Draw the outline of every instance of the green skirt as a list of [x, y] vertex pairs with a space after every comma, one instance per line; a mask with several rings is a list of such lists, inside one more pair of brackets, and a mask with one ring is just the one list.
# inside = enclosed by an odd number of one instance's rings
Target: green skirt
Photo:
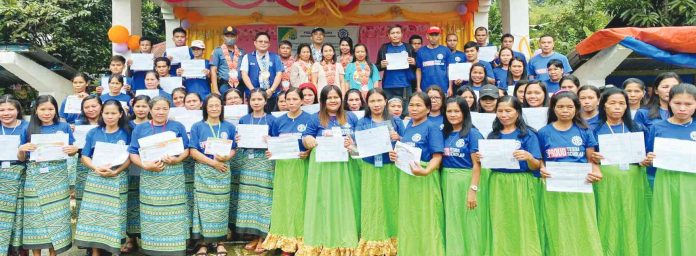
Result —
[[395, 255], [397, 251], [398, 216], [399, 190], [398, 192], [399, 171], [393, 163], [385, 164], [381, 167], [378, 167], [365, 161], [360, 161], [361, 177], [361, 219], [360, 240], [357, 252], [358, 255]]
[[516, 173], [492, 172], [488, 181], [489, 193], [489, 209], [491, 234], [488, 247], [489, 255], [498, 256], [514, 255], [525, 256], [541, 256], [542, 252], [539, 223], [540, 222], [539, 192], [538, 188], [540, 181], [529, 172]]
[[87, 248], [98, 248], [114, 254], [120, 254], [120, 248], [122, 244], [127, 236], [126, 229], [128, 186], [128, 174], [126, 170], [114, 177], [102, 177], [92, 171], [87, 176], [85, 184], [84, 196], [78, 217], [75, 234], [75, 244], [80, 247]]
[[304, 235], [304, 223], [305, 201], [307, 178], [307, 165], [308, 163], [306, 159], [292, 159], [288, 160], [277, 160], [275, 163], [275, 170], [273, 184], [273, 202], [271, 216], [271, 223], [270, 230], [268, 235], [263, 243], [263, 247], [268, 250], [280, 249], [286, 252], [296, 252], [302, 243]]
[[65, 159], [45, 162], [29, 162], [26, 176], [22, 243], [23, 249], [44, 249], [53, 248], [59, 254], [70, 249], [72, 240], [70, 200], [68, 173]]
[[[398, 240], [398, 246], [397, 248], [399, 255], [411, 256], [412, 255], [445, 255], [445, 227], [442, 191], [441, 190], [441, 175], [439, 171], [435, 171], [427, 176], [412, 176], [402, 172], [400, 173], [399, 182], [399, 191]], [[423, 167], [427, 166], [427, 163], [420, 163]]]
[[187, 196], [185, 189], [185, 179], [183, 164], [167, 165], [162, 172], [143, 171], [140, 176], [140, 193], [141, 245], [142, 251], [149, 255], [185, 255], [186, 251], [186, 243], [189, 236]]
[[[140, 201], [139, 197], [140, 177], [140, 173], [142, 170], [134, 164], [129, 165], [128, 188], [127, 216], [127, 232], [130, 237], [136, 237], [140, 236]], [[137, 175], [133, 174], [135, 168], [139, 168]]]
[[[485, 255], [487, 242], [485, 234], [485, 229], [484, 220], [488, 214], [484, 201], [488, 199], [477, 192], [477, 208], [471, 210], [467, 206], [467, 195], [470, 190], [472, 175], [472, 169], [442, 168], [442, 184], [445, 218], [445, 233], [446, 235], [445, 248], [446, 255]], [[479, 186], [479, 192], [489, 189], [485, 183], [481, 182]]]
[[589, 193], [577, 193], [555, 192], [544, 191], [542, 195], [543, 199], [542, 204], [544, 222], [546, 255], [562, 255], [566, 256], [579, 255], [602, 255], [602, 247], [598, 229], [596, 209], [594, 195]]
[[696, 174], [658, 169], [656, 173], [655, 184], [653, 193], [652, 236], [652, 255], [693, 255], [696, 251]]
[[[235, 232], [241, 234], [246, 234], [264, 237], [268, 232], [270, 228], [273, 186], [273, 161], [266, 158], [264, 150], [254, 149], [240, 149], [237, 152], [239, 162], [235, 164], [239, 167], [239, 175], [238, 198], [236, 214]], [[249, 158], [251, 154], [254, 158]]]
[[195, 160], [191, 157], [187, 157], [183, 162], [185, 178], [185, 187], [187, 198], [187, 205], [189, 214], [187, 217], [188, 224], [191, 229], [193, 220], [194, 190], [194, 178]]
[[357, 174], [350, 174], [356, 170], [348, 162], [315, 162], [315, 151], [312, 151], [309, 162], [307, 177], [306, 198], [304, 220], [304, 243], [296, 255], [353, 255], [358, 244], [359, 224], [359, 218], [356, 214], [355, 185]]
[[195, 239], [200, 239], [206, 242], [216, 242], [224, 240], [226, 238], [229, 219], [230, 179], [230, 172], [221, 172], [207, 164], [195, 162], [194, 201], [193, 226], [193, 232], [192, 237]]
[[646, 169], [636, 165], [630, 165], [629, 171], [620, 170], [618, 165], [602, 165], [601, 169], [603, 176], [602, 181], [595, 184], [594, 189], [597, 206], [597, 214], [598, 224], [604, 255], [650, 255], [651, 217], [649, 202], [651, 191], [648, 183]]
[[[21, 244], [21, 237], [21, 233], [16, 234], [17, 230], [21, 232], [21, 223], [22, 207], [18, 207], [22, 202], [19, 201], [23, 183], [23, 179], [26, 166], [17, 164], [7, 168], [0, 168], [0, 255], [7, 255], [11, 246], [16, 247]], [[13, 242], [18, 244], [13, 244]]]

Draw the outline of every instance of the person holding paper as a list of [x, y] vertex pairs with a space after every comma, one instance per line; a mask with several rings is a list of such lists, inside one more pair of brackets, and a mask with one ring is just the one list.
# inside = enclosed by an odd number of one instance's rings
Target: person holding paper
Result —
[[[465, 86], [470, 87], [475, 91], [478, 92], [483, 86], [488, 84], [486, 77], [488, 76], [488, 72], [483, 65], [479, 63], [474, 63], [471, 67], [469, 74], [469, 80], [465, 84]], [[458, 90], [458, 87], [453, 89]]]
[[[602, 164], [600, 168], [603, 175], [603, 181], [594, 185], [595, 196], [597, 203], [597, 210], [599, 230], [603, 249], [605, 253], [611, 252], [626, 255], [650, 255], [650, 227], [651, 219], [649, 198], [651, 193], [645, 169], [637, 164], [633, 163], [626, 163], [624, 168], [620, 165], [608, 165]], [[643, 128], [632, 121], [628, 105], [628, 95], [623, 91], [617, 88], [609, 88], [603, 93], [599, 106], [599, 119], [601, 124], [596, 128], [594, 133], [598, 141], [600, 135], [644, 132]], [[599, 163], [603, 158], [602, 147], [590, 157], [594, 163]], [[620, 237], [615, 234], [622, 234]]]
[[490, 63], [486, 61], [479, 59], [479, 46], [475, 42], [469, 41], [464, 45], [463, 49], [466, 56], [467, 62], [474, 64], [481, 64], [485, 68], [486, 78], [486, 83], [491, 84], [495, 84], [495, 79], [493, 69]]
[[100, 96], [101, 102], [105, 102], [110, 99], [113, 99], [122, 102], [127, 103], [124, 106], [126, 112], [129, 112], [130, 106], [129, 106], [131, 98], [128, 94], [121, 92], [124, 85], [124, 77], [118, 74], [109, 77], [109, 92]]
[[[235, 153], [233, 141], [233, 137], [236, 132], [234, 125], [224, 120], [222, 97], [216, 94], [209, 94], [203, 104], [203, 110], [204, 120], [195, 123], [191, 129], [191, 138], [188, 146], [192, 158], [196, 160], [195, 165], [195, 172], [193, 222], [193, 233], [192, 238], [204, 241], [199, 245], [197, 254], [207, 253], [207, 243], [216, 243], [216, 250], [218, 254], [227, 252], [222, 243], [226, 238], [229, 219], [231, 172], [228, 163]], [[224, 148], [224, 152], [217, 152], [213, 154], [205, 154], [213, 149], [213, 145], [219, 143], [230, 146]]]
[[218, 47], [214, 49], [210, 60], [211, 68], [211, 93], [223, 94], [228, 90], [233, 88], [240, 89], [239, 86], [242, 81], [239, 69], [239, 63], [245, 54], [244, 50], [238, 47], [237, 42], [239, 32], [237, 28], [228, 25], [223, 31], [223, 37], [224, 43]]
[[[696, 174], [679, 170], [670, 170], [658, 168], [654, 183], [652, 207], [652, 255], [664, 255], [668, 254], [679, 255], [684, 255], [692, 253], [696, 244], [696, 237], [683, 231], [696, 229], [694, 218], [696, 214], [696, 201], [684, 198], [692, 192], [695, 185]], [[673, 87], [669, 93], [668, 109], [671, 116], [665, 120], [655, 122], [651, 128], [646, 142], [648, 155], [646, 163], [652, 164], [654, 158], [661, 156], [654, 153], [656, 138], [669, 138], [693, 142], [696, 134], [696, 125], [693, 121], [696, 111], [696, 86], [689, 84], [680, 84]]]
[[479, 186], [484, 191], [489, 190], [486, 183], [481, 184], [480, 180], [487, 181], [488, 174], [482, 175], [480, 162], [472, 158], [472, 154], [478, 151], [478, 140], [483, 139], [482, 134], [472, 125], [471, 116], [466, 101], [460, 97], [448, 98], [445, 108], [446, 118], [444, 122], [443, 135], [445, 139], [442, 163], [442, 190], [444, 205], [446, 233], [445, 255], [485, 255], [488, 244], [485, 233], [488, 214], [486, 193], [479, 194]]
[[[185, 178], [185, 185], [187, 196], [187, 204], [190, 210], [189, 212], [192, 214], [194, 213], [194, 182], [195, 178], [194, 174], [195, 168], [195, 161], [193, 157], [189, 155], [183, 162]], [[184, 98], [184, 107], [187, 111], [185, 112], [193, 111], [197, 111], [201, 110], [202, 104], [201, 96], [194, 92], [186, 93], [186, 95]], [[184, 124], [185, 128], [190, 130], [193, 125], [188, 123]], [[179, 118], [170, 116], [170, 119], [174, 119]], [[181, 117], [184, 119], [189, 117]], [[190, 139], [190, 131], [188, 135]], [[193, 220], [193, 216], [189, 220]], [[199, 117], [201, 115], [195, 114]]]
[[554, 38], [549, 35], [542, 35], [539, 40], [539, 45], [541, 49], [541, 53], [534, 56], [529, 60], [529, 65], [528, 67], [530, 79], [543, 80], [548, 79], [547, 64], [552, 59], [557, 59], [562, 62], [564, 67], [563, 70], [568, 73], [571, 73], [573, 70], [568, 61], [567, 57], [561, 54], [554, 51]]
[[[183, 255], [186, 250], [186, 240], [190, 238], [187, 201], [185, 186], [185, 178], [182, 161], [190, 154], [186, 148], [177, 156], [166, 155], [162, 159], [155, 161], [142, 161], [140, 154], [141, 146], [139, 140], [145, 138], [168, 132], [173, 132], [177, 138], [181, 139], [183, 145], [188, 145], [189, 140], [185, 128], [181, 123], [174, 121], [167, 121], [171, 102], [166, 97], [155, 97], [150, 102], [152, 120], [147, 123], [138, 125], [132, 133], [131, 139], [128, 149], [131, 162], [144, 170], [140, 175], [140, 182], [141, 250], [146, 253], [175, 255]], [[153, 145], [154, 148], [162, 145]]]
[[[31, 248], [34, 255], [39, 255], [42, 249], [49, 249], [49, 254], [54, 255], [64, 252], [70, 249], [72, 235], [71, 224], [70, 200], [68, 172], [65, 158], [60, 160], [42, 161], [30, 160], [27, 165], [26, 180], [24, 187], [24, 197], [25, 195], [22, 229], [23, 234], [22, 241], [24, 248]], [[78, 148], [72, 145], [74, 141], [69, 124], [59, 121], [58, 110], [58, 104], [52, 95], [39, 95], [35, 101], [35, 110], [31, 117], [27, 130], [29, 142], [19, 147], [20, 154], [28, 155], [35, 154], [41, 142], [33, 139], [31, 135], [40, 134], [55, 134], [65, 136], [67, 133], [68, 145], [62, 145], [62, 153], [69, 156], [77, 154]], [[47, 212], [50, 207], [51, 211]]]
[[[550, 255], [602, 255], [602, 246], [598, 229], [595, 201], [594, 194], [585, 193], [552, 192], [543, 190], [543, 218], [547, 243], [547, 250]], [[548, 125], [539, 130], [539, 142], [544, 161], [584, 163], [591, 163], [592, 171], [587, 174], [586, 182], [592, 183], [599, 182], [602, 178], [602, 174], [597, 164], [587, 159], [594, 153], [597, 143], [592, 132], [581, 118], [580, 113], [580, 103], [577, 96], [571, 92], [559, 92], [552, 97], [548, 118]], [[542, 165], [541, 172], [543, 178], [554, 178]], [[584, 237], [579, 240], [575, 237]]]
[[[172, 39], [174, 43], [175, 47], [187, 47], [186, 43], [187, 33], [185, 29], [181, 27], [176, 27], [172, 32]], [[176, 76], [177, 70], [181, 67], [181, 63], [177, 63], [175, 64], [171, 64], [171, 68], [169, 72], [171, 76]], [[189, 59], [193, 59], [194, 57], [193, 51], [188, 47], [189, 55]], [[167, 52], [165, 50], [164, 57], [165, 57], [172, 61], [174, 60], [173, 56], [167, 56]]]
[[[301, 137], [311, 119], [311, 115], [301, 110], [303, 94], [298, 88], [291, 87], [284, 93], [289, 112], [277, 118], [270, 127], [270, 132], [272, 137], [291, 136], [297, 137], [300, 151], [299, 156], [295, 159], [275, 160], [275, 171], [273, 177], [273, 198], [270, 229], [262, 245], [265, 250], [281, 249], [286, 254], [297, 252], [300, 248], [304, 234], [305, 199], [307, 179], [307, 168], [309, 151], [302, 145]], [[269, 158], [273, 156], [268, 150], [265, 155]]]
[[171, 94], [174, 108], [184, 108], [185, 106], [184, 102], [187, 94], [186, 88], [181, 87], [173, 89]]
[[[128, 192], [127, 215], [127, 231], [128, 237], [121, 249], [121, 253], [128, 253], [134, 250], [138, 243], [136, 240], [140, 233], [140, 194], [139, 190], [140, 184], [140, 174], [143, 170], [135, 164], [130, 164], [128, 172], [129, 177], [128, 182]], [[136, 126], [150, 122], [150, 107], [149, 105], [150, 97], [146, 95], [140, 95], [135, 97], [132, 104], [133, 106], [133, 113], [130, 117], [129, 126], [131, 131], [135, 130]]]
[[[96, 87], [95, 92], [100, 95], [105, 94], [104, 90], [108, 89], [108, 77], [118, 74], [120, 75], [124, 75], [124, 71], [126, 63], [126, 59], [122, 56], [118, 55], [111, 56], [109, 67], [109, 73], [103, 76], [100, 84]], [[131, 78], [125, 78], [124, 88], [124, 92], [130, 91], [130, 86], [132, 82]]]
[[560, 81], [565, 73], [563, 69], [563, 64], [560, 60], [556, 59], [551, 59], [547, 64], [548, 79], [542, 80], [546, 85], [549, 93], [554, 93], [561, 89], [560, 86]]
[[360, 174], [350, 165], [354, 162], [318, 162], [316, 154], [317, 141], [315, 138], [319, 136], [344, 136], [344, 147], [349, 150], [353, 144], [351, 138], [357, 119], [355, 115], [342, 109], [341, 97], [342, 93], [339, 87], [335, 85], [327, 85], [321, 90], [320, 101], [321, 106], [320, 111], [312, 116], [306, 129], [303, 133], [303, 144], [309, 150], [314, 150], [311, 154], [308, 167], [304, 223], [304, 246], [298, 251], [316, 252], [316, 254], [339, 254], [339, 251], [348, 250], [352, 251], [358, 246], [359, 238], [359, 222]]
[[[515, 49], [514, 48], [514, 44], [515, 38], [512, 34], [508, 33], [501, 35], [501, 48]], [[516, 51], [513, 50], [513, 58], [515, 58], [519, 59], [526, 64], [527, 62], [526, 56], [523, 53]], [[495, 60], [490, 63], [494, 66], [498, 66], [502, 65], [502, 61], [500, 59], [500, 53]], [[518, 43], [518, 49], [521, 49], [520, 45]]]
[[[82, 104], [82, 112], [79, 118], [75, 120], [75, 124], [70, 126], [77, 141], [85, 142], [86, 140], [86, 133], [85, 129], [91, 129], [90, 127], [97, 125], [99, 120], [102, 108], [102, 102], [97, 94], [92, 94], [83, 99]], [[70, 171], [75, 170], [74, 174], [71, 173], [71, 179], [74, 179], [74, 195], [76, 203], [76, 211], [79, 211], [84, 192], [86, 178], [90, 172], [89, 168], [80, 162], [81, 154], [80, 149], [77, 154], [74, 156], [75, 162], [68, 161], [68, 167]], [[80, 131], [76, 132], [77, 127], [81, 127]], [[78, 135], [84, 135], [85, 137], [77, 136]]]
[[[397, 225], [399, 209], [399, 194], [398, 187], [399, 171], [389, 157], [389, 152], [364, 158], [359, 163], [361, 175], [361, 227], [366, 227], [360, 230], [360, 242], [357, 249], [359, 255], [370, 255], [369, 252], [387, 252], [396, 253], [398, 229]], [[392, 142], [401, 140], [399, 134], [403, 132], [403, 123], [400, 118], [392, 116], [386, 109], [387, 102], [385, 92], [380, 88], [374, 88], [368, 92], [368, 107], [365, 111], [365, 117], [359, 120], [356, 127], [356, 131], [366, 130], [382, 126], [387, 126], [389, 130], [389, 135]], [[362, 146], [358, 144], [359, 149]]]
[[160, 77], [173, 77], [177, 74], [175, 72], [172, 76], [172, 74], [170, 74], [171, 66], [171, 60], [165, 57], [156, 57], [154, 61], [154, 66], [155, 64], [154, 70], [159, 76]]
[[585, 121], [588, 125], [591, 130], [595, 130], [601, 123], [599, 119], [599, 113], [600, 89], [592, 85], [586, 85], [581, 87], [580, 87], [577, 93], [579, 99], [582, 107], [581, 116]]
[[[194, 92], [199, 94], [203, 99], [211, 92], [210, 79], [210, 62], [204, 58], [203, 53], [205, 49], [205, 46], [202, 40], [194, 40], [191, 44], [190, 48], [194, 56], [193, 60], [204, 61], [204, 65], [203, 74], [199, 77], [185, 77], [184, 80], [183, 85], [186, 89], [187, 92]], [[182, 67], [177, 70], [177, 76], [180, 76], [184, 71]]]
[[[134, 59], [128, 59], [127, 62], [128, 69], [128, 73], [132, 78], [132, 82], [131, 91], [134, 92], [145, 88], [144, 81], [145, 75], [147, 70], [134, 70], [130, 68], [133, 66]], [[139, 39], [139, 53], [144, 55], [147, 54], [152, 54], [153, 39], [144, 36]], [[150, 60], [154, 62], [154, 59]]]
[[[512, 155], [519, 161], [520, 169], [491, 169], [488, 185], [488, 197], [490, 217], [490, 239], [488, 250], [489, 255], [507, 255], [511, 253], [521, 255], [542, 255], [542, 232], [539, 188], [541, 184], [534, 174], [538, 172], [541, 162], [541, 155], [537, 133], [527, 125], [522, 117], [522, 105], [514, 96], [503, 96], [498, 101], [496, 108], [496, 118], [493, 125], [493, 130], [488, 136], [488, 140], [505, 139], [518, 141], [520, 146]], [[475, 153], [471, 158], [480, 160], [483, 156], [479, 153]]]
[[266, 93], [268, 97], [267, 111], [270, 112], [275, 106], [276, 99], [282, 88], [280, 84], [284, 67], [279, 55], [269, 51], [270, 43], [270, 37], [268, 33], [264, 32], [260, 32], [256, 34], [254, 44], [256, 50], [244, 56], [241, 63], [240, 68], [242, 72], [242, 78], [246, 86], [243, 91], [248, 96], [251, 89], [258, 88], [263, 89]]
[[[230, 168], [239, 172], [237, 209], [234, 226], [237, 233], [245, 234], [256, 237], [246, 245], [245, 249], [259, 253], [263, 252], [262, 242], [268, 232], [271, 215], [273, 180], [273, 161], [267, 158], [263, 149], [243, 148], [238, 150]], [[239, 124], [271, 126], [274, 122], [275, 116], [265, 113], [265, 108], [268, 98], [264, 89], [260, 88], [253, 88], [250, 93], [248, 106], [253, 111], [239, 119]], [[235, 139], [238, 145], [243, 138], [238, 133]]]
[[[458, 36], [454, 33], [449, 33], [446, 37], [446, 43], [451, 52], [450, 58], [448, 60], [448, 64], [464, 63], [468, 61], [467, 60], [466, 55], [461, 51], [457, 50], [458, 40]], [[459, 79], [455, 80], [450, 80], [450, 88], [453, 88], [461, 86], [465, 80]], [[457, 90], [455, 89], [452, 93], [453, 93]]]
[[500, 64], [493, 68], [493, 74], [495, 78], [495, 85], [502, 90], [507, 91], [508, 83], [507, 75], [509, 72], [510, 63], [513, 58], [513, 51], [509, 48], [502, 47], [498, 53]]
[[523, 107], [527, 108], [531, 108], [544, 107], [548, 106], [549, 99], [549, 95], [545, 85], [543, 82], [536, 80], [532, 80], [525, 86], [523, 96], [524, 100], [523, 101]]
[[424, 91], [432, 85], [438, 85], [448, 96], [451, 92], [448, 93], [449, 83], [447, 73], [447, 66], [451, 54], [448, 48], [439, 44], [442, 32], [439, 27], [433, 26], [426, 31], [429, 43], [426, 47], [422, 47], [417, 53], [416, 64], [417, 68], [416, 70], [417, 92]]
[[[85, 145], [81, 153], [81, 163], [88, 171], [84, 187], [84, 196], [81, 209], [78, 213], [75, 237], [75, 245], [91, 249], [91, 255], [100, 256], [102, 250], [114, 254], [119, 254], [122, 240], [126, 238], [126, 228], [128, 180], [127, 169], [130, 163], [127, 157], [126, 147], [129, 140], [129, 128], [126, 113], [118, 100], [107, 100], [101, 110], [98, 127], [91, 130], [87, 135]], [[109, 156], [123, 155], [126, 162], [114, 162], [103, 165], [95, 164], [106, 159], [96, 159], [96, 142], [102, 142], [123, 147], [123, 152], [110, 152]], [[111, 232], [93, 232], [98, 229]], [[106, 211], [102, 209], [114, 208], [114, 211]], [[112, 157], [107, 160], [116, 160]], [[104, 154], [99, 157], [106, 157]]]
[[[83, 99], [89, 95], [86, 91], [88, 85], [90, 81], [88, 77], [83, 73], [77, 73], [72, 79], [73, 95], [67, 96], [65, 100], [61, 103], [59, 112], [60, 118], [64, 119], [66, 123], [73, 124], [80, 115], [79, 111], [73, 111], [66, 109], [66, 105], [69, 101], [73, 100], [81, 102], [81, 99]], [[76, 102], [73, 102], [74, 105], [80, 105]]]
[[365, 97], [368, 91], [381, 85], [379, 83], [380, 79], [379, 72], [376, 66], [370, 62], [366, 45], [362, 44], [357, 44], [354, 49], [355, 53], [355, 57], [351, 63], [347, 64], [345, 78], [348, 85], [349, 89], [355, 89], [360, 90], [362, 97]]
[[153, 71], [148, 71], [145, 77], [145, 82], [146, 90], [157, 90], [159, 96], [164, 98], [168, 100], [171, 104], [172, 100], [172, 96], [161, 88], [159, 85], [159, 79], [160, 77], [157, 72]]
[[312, 79], [312, 66], [314, 61], [311, 55], [311, 47], [305, 43], [301, 43], [298, 47], [296, 57], [297, 55], [297, 60], [293, 63], [290, 69], [290, 83], [292, 87], [298, 87], [305, 83], [311, 83]]
[[[444, 141], [440, 126], [427, 119], [431, 106], [430, 98], [424, 92], [417, 92], [410, 98], [408, 110], [411, 120], [407, 123], [400, 141], [421, 149], [420, 162], [414, 162], [410, 164], [412, 172], [415, 176], [402, 172], [399, 177], [399, 183], [398, 246], [397, 250], [400, 255], [445, 255], [445, 226], [440, 174], [439, 169], [444, 149]], [[389, 154], [391, 161], [397, 161], [397, 154], [392, 150]]]
[[478, 103], [478, 113], [496, 113], [496, 106], [497, 100], [500, 96], [498, 88], [494, 85], [486, 84], [481, 89], [479, 92], [480, 97]]
[[442, 130], [444, 121], [444, 110], [443, 103], [445, 99], [445, 92], [438, 86], [430, 86], [425, 92], [428, 96], [430, 100], [431, 104], [430, 111], [427, 117], [428, 121], [429, 121], [435, 124]]
[[341, 64], [338, 62], [333, 45], [326, 43], [322, 47], [322, 57], [320, 61], [314, 63], [312, 67], [312, 84], [316, 85], [318, 91], [322, 91], [323, 88], [328, 85], [335, 85], [340, 87], [342, 91], [346, 91], [346, 87], [344, 77], [344, 70]]
[[[509, 62], [507, 73], [504, 80], [500, 80], [497, 86], [501, 89], [510, 92], [511, 87], [516, 89], [516, 85], [521, 81], [527, 81], [527, 63], [520, 58], [514, 57]], [[517, 90], [513, 90], [514, 93], [517, 94]], [[496, 80], [498, 77], [496, 74]], [[507, 94], [513, 94], [512, 92]]]
[[[5, 188], [0, 191], [0, 195], [3, 199], [3, 203], [0, 207], [0, 226], [4, 227], [0, 232], [0, 254], [8, 255], [10, 246], [14, 248], [21, 248], [22, 244], [22, 218], [24, 198], [23, 199], [24, 179], [26, 167], [22, 162], [26, 161], [26, 155], [19, 152], [19, 145], [24, 145], [27, 141], [27, 132], [28, 122], [22, 120], [22, 110], [21, 103], [9, 94], [0, 97], [0, 119], [3, 142], [4, 150], [3, 155], [0, 159], [2, 163], [0, 167], [0, 172], [3, 174], [0, 178], [0, 187]], [[9, 144], [10, 140], [13, 144]]]
[[[670, 115], [668, 110], [669, 106], [669, 93], [671, 88], [681, 83], [681, 79], [679, 75], [673, 72], [665, 72], [658, 74], [654, 81], [652, 88], [653, 93], [652, 94], [644, 108], [639, 109], [635, 115], [634, 119], [636, 123], [640, 124], [647, 129], [651, 128], [653, 124], [659, 121], [668, 119]], [[648, 174], [651, 181], [654, 179], [654, 173], [649, 170]]]
[[[416, 62], [415, 58], [416, 54], [416, 50], [410, 44], [402, 42], [403, 38], [403, 28], [399, 24], [389, 27], [388, 34], [389, 42], [382, 45], [379, 49], [375, 63], [377, 65], [378, 71], [383, 71], [382, 83], [382, 87], [385, 91], [388, 99], [397, 96], [405, 99], [411, 95], [412, 91], [411, 85], [415, 80], [415, 72]], [[405, 69], [391, 70], [387, 69], [389, 63], [386, 59], [386, 54], [396, 54], [406, 52], [407, 56], [407, 61], [410, 68]]]
[[[629, 99], [629, 107], [632, 119], [634, 118], [638, 110], [642, 107], [645, 102], [644, 100], [646, 95], [646, 88], [645, 83], [641, 80], [637, 78], [628, 78], [622, 83], [622, 87], [627, 94]], [[566, 75], [562, 80], [561, 84], [567, 80]], [[567, 75], [570, 76], [575, 77], [571, 75]]]

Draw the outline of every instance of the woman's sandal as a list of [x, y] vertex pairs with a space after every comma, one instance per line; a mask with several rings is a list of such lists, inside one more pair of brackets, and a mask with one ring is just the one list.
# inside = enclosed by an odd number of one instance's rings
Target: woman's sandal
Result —
[[198, 250], [195, 255], [198, 256], [207, 256], [208, 254], [208, 250], [207, 245], [200, 245], [198, 249]]
[[228, 253], [225, 248], [223, 244], [218, 244], [216, 248], [216, 256], [227, 256], [228, 254]]
[[130, 253], [134, 251], [135, 251], [135, 246], [133, 240], [133, 238], [128, 238], [126, 243], [122, 246], [120, 252], [124, 254]]
[[255, 239], [246, 244], [244, 248], [249, 251], [251, 251], [255, 250], [256, 247], [258, 243], [258, 241], [259, 240]]
[[254, 251], [256, 254], [260, 254], [266, 252], [266, 251], [263, 247], [262, 245], [263, 241], [262, 243], [262, 238], [259, 238], [257, 243], [257, 245]]

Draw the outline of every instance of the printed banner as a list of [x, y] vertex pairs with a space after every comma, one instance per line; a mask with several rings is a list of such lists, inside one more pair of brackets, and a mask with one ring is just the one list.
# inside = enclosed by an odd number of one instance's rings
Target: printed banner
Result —
[[[291, 42], [293, 46], [293, 54], [295, 54], [297, 50], [297, 46], [301, 43], [311, 44], [311, 31], [316, 27], [302, 26], [277, 26], [278, 43], [284, 40], [287, 40]], [[338, 53], [340, 37], [349, 37], [353, 40], [354, 44], [358, 43], [359, 37], [359, 26], [346, 26], [342, 27], [324, 27], [325, 33], [324, 42], [333, 44]]]

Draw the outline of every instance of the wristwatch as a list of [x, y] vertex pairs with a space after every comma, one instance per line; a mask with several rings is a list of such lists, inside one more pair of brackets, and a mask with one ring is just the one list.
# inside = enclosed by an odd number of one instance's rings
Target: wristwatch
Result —
[[470, 186], [470, 189], [473, 191], [477, 192], [478, 190], [478, 186], [474, 185]]

